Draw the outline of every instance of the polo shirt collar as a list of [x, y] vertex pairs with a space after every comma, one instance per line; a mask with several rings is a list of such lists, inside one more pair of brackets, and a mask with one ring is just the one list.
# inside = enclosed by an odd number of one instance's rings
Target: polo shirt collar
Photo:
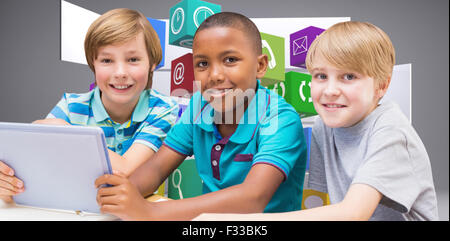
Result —
[[[144, 90], [141, 94], [138, 102], [133, 112], [131, 119], [132, 122], [140, 122], [144, 121], [148, 114], [148, 110], [149, 102], [150, 95], [149, 90]], [[94, 96], [92, 102], [92, 109], [94, 118], [97, 123], [110, 119], [109, 115], [105, 109], [101, 99], [100, 92], [99, 88], [97, 86], [94, 90]]]
[[[257, 79], [257, 90], [248, 107], [245, 111], [243, 116], [240, 120], [240, 122], [237, 128], [230, 138], [229, 141], [240, 144], [244, 144], [249, 142], [255, 134], [257, 128], [261, 119], [266, 112], [268, 108], [269, 102], [269, 93], [267, 93], [265, 88], [260, 85], [260, 81]], [[214, 132], [214, 110], [208, 102], [201, 96], [201, 105], [202, 107], [201, 112], [194, 122], [200, 126], [204, 130], [210, 132]]]
[[261, 86], [258, 79], [257, 90], [254, 97], [245, 111], [243, 116], [240, 120], [240, 122], [236, 130], [230, 138], [229, 140], [235, 143], [244, 144], [249, 142], [253, 138], [256, 133], [259, 124], [261, 120], [268, 110], [269, 100], [270, 97], [269, 94], [264, 87]]
[[141, 94], [138, 102], [135, 108], [134, 109], [131, 119], [132, 122], [141, 122], [145, 120], [148, 115], [149, 104], [150, 94], [150, 90], [143, 90]]
[[94, 95], [91, 106], [93, 113], [94, 118], [97, 123], [104, 121], [110, 118], [109, 117], [109, 116], [105, 109], [101, 100], [100, 91], [98, 87], [97, 86], [94, 90]]

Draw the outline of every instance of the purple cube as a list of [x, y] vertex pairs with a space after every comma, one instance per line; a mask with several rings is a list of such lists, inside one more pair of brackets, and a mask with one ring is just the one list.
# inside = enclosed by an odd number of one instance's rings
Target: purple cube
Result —
[[96, 82], [94, 80], [94, 82], [90, 84], [89, 91], [93, 90], [96, 86]]
[[187, 105], [181, 104], [179, 104], [179, 111], [176, 121], [177, 123], [180, 118], [183, 112], [187, 109]]
[[306, 68], [305, 61], [307, 53], [309, 47], [316, 37], [326, 30], [312, 26], [308, 27], [294, 33], [290, 34], [290, 65], [303, 68]]

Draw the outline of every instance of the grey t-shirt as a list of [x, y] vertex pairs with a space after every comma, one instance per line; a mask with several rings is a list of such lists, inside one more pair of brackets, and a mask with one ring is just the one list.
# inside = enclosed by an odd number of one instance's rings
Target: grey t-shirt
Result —
[[330, 202], [334, 204], [343, 200], [351, 184], [358, 183], [370, 185], [381, 193], [383, 197], [370, 220], [438, 220], [437, 203], [429, 158], [425, 148], [420, 138], [412, 126], [396, 104], [392, 102], [386, 102], [381, 104], [363, 120], [352, 127], [344, 128], [329, 128], [318, 117], [312, 131], [309, 177], [309, 188], [329, 194]]

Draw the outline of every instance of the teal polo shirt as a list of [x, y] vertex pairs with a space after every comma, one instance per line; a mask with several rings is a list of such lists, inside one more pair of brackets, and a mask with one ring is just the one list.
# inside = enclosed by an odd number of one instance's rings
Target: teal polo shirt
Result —
[[200, 92], [195, 93], [191, 99], [188, 107], [179, 120], [169, 132], [164, 142], [167, 147], [183, 155], [189, 156], [194, 154], [198, 171], [203, 183], [203, 193], [209, 193], [242, 183], [253, 166], [260, 164], [270, 165], [278, 169], [284, 175], [284, 179], [263, 212], [281, 212], [292, 211], [301, 209], [301, 204], [306, 163], [306, 145], [301, 120], [295, 109], [277, 94], [260, 85], [258, 80], [257, 90], [234, 133], [228, 137], [222, 137], [214, 123], [214, 110], [202, 96]]

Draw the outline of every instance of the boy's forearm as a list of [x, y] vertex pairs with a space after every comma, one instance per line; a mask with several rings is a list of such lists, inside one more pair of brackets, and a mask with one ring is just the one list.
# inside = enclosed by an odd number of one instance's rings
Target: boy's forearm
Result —
[[346, 195], [342, 201], [336, 204], [329, 205], [300, 211], [296, 213], [286, 213], [284, 217], [289, 219], [287, 220], [328, 220], [332, 221], [337, 220], [349, 221], [351, 220], [358, 221], [369, 220], [379, 203], [382, 197], [382, 194], [372, 187], [365, 184], [357, 184], [359, 183], [351, 185]]
[[137, 165], [133, 162], [137, 161], [132, 159], [127, 159], [124, 154], [124, 156], [122, 156], [115, 152], [108, 149], [108, 153], [110, 158], [111, 165], [113, 170], [118, 171], [119, 171], [127, 177], [129, 177], [137, 167], [135, 166]]
[[133, 172], [129, 177], [129, 179], [138, 189], [143, 196], [146, 196], [154, 192], [181, 163], [186, 157], [176, 153], [168, 148], [166, 146], [162, 145], [159, 150], [146, 161], [135, 170]]
[[125, 159], [120, 155], [108, 149], [109, 158], [110, 160], [112, 169], [116, 171], [120, 171], [122, 173], [126, 176], [129, 176], [130, 173], [126, 170]]
[[363, 220], [352, 210], [350, 210], [341, 203], [337, 203], [339, 204], [334, 204], [320, 207], [292, 212], [281, 213], [279, 216], [273, 214], [272, 217], [275, 220], [298, 221], [319, 221], [323, 220], [330, 221], [350, 221], [355, 220], [353, 221]]
[[261, 213], [239, 214], [230, 214], [210, 213], [206, 213], [199, 216], [194, 219], [196, 221], [336, 221], [363, 220], [365, 219], [360, 219], [356, 216], [352, 215], [352, 211], [346, 210], [339, 204], [330, 205], [309, 209], [289, 212], [279, 213]]
[[215, 213], [211, 214], [203, 214], [195, 220], [227, 220], [246, 221], [269, 220], [284, 220], [288, 221], [313, 220], [325, 220], [329, 221], [342, 220], [352, 220], [356, 221], [369, 220], [381, 199], [383, 195], [370, 186], [363, 184], [352, 184], [343, 201], [339, 203], [315, 208], [297, 211], [281, 213], [261, 214], [219, 214]]
[[221, 213], [251, 213], [262, 212], [267, 204], [269, 200], [263, 200], [250, 192], [245, 192], [240, 185], [237, 185], [232, 187], [206, 194], [197, 197], [178, 200], [173, 200], [154, 203], [150, 203], [150, 209], [148, 217], [153, 220], [190, 220], [202, 213], [210, 212]]
[[164, 182], [165, 178], [161, 177], [161, 173], [151, 162], [147, 161], [131, 173], [129, 177], [130, 182], [134, 184], [138, 189], [142, 196], [146, 197], [156, 191], [159, 186]]
[[251, 169], [246, 178], [241, 184], [236, 185], [196, 197], [180, 200], [176, 200], [164, 202], [152, 203], [152, 209], [149, 217], [159, 220], [190, 220], [202, 213], [262, 213], [273, 196], [283, 179], [283, 175], [276, 169], [268, 165], [255, 165]]

